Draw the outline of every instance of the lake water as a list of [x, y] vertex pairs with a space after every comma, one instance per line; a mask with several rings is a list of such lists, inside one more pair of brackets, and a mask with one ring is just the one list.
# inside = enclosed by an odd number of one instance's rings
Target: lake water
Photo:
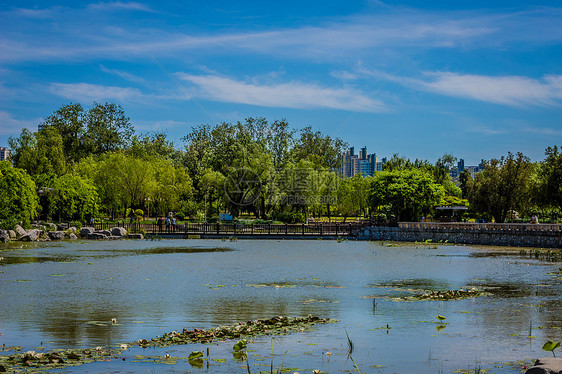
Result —
[[[4, 246], [0, 254], [0, 344], [23, 347], [23, 351], [44, 349], [112, 346], [185, 328], [206, 328], [280, 315], [295, 316], [314, 315], [338, 320], [336, 324], [316, 325], [313, 331], [277, 337], [256, 337], [247, 347], [251, 373], [284, 367], [303, 373], [316, 369], [328, 372], [353, 371], [355, 361], [362, 373], [448, 373], [461, 369], [485, 368], [495, 373], [520, 373], [522, 364], [514, 362], [552, 355], [540, 349], [547, 340], [562, 341], [562, 274], [557, 274], [562, 263], [548, 263], [520, 256], [518, 251], [446, 245], [404, 244], [391, 248], [382, 242], [241, 240], [235, 242], [215, 240], [139, 240], [70, 242]], [[67, 372], [176, 372], [247, 373], [246, 364], [234, 359], [231, 353], [233, 340], [209, 345], [174, 346], [169, 348], [129, 349], [122, 354], [124, 361], [99, 362], [63, 370]], [[491, 293], [487, 296], [460, 300], [403, 302], [391, 299], [425, 291], [443, 291], [477, 286]], [[195, 368], [182, 358], [174, 364], [137, 362], [134, 355], [185, 357], [192, 351], [209, 347], [211, 367]], [[348, 358], [347, 332], [354, 344], [352, 359]], [[437, 324], [436, 315], [446, 316], [445, 329]]]

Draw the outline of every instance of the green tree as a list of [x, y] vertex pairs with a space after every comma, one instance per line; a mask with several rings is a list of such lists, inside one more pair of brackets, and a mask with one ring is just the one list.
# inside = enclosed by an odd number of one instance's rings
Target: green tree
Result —
[[323, 134], [319, 131], [314, 132], [311, 127], [306, 127], [300, 130], [299, 135], [292, 150], [292, 156], [295, 161], [303, 159], [307, 159], [313, 162], [318, 166], [333, 168], [340, 167], [341, 155], [347, 145], [344, 141], [338, 138], [333, 138]]
[[156, 132], [152, 133], [139, 135], [132, 135], [131, 144], [125, 153], [137, 157], [160, 157], [164, 159], [170, 159], [175, 160], [180, 157], [180, 153], [174, 147], [173, 143], [167, 139], [167, 135], [162, 132]]
[[50, 127], [57, 130], [61, 136], [63, 141], [63, 151], [67, 162], [75, 162], [84, 157], [83, 137], [85, 130], [85, 121], [86, 113], [80, 103], [71, 103], [64, 105], [44, 120], [43, 125], [44, 130]]
[[201, 181], [200, 185], [201, 191], [207, 197], [210, 209], [208, 211], [209, 215], [213, 215], [213, 203], [216, 202], [216, 212], [218, 216], [220, 210], [219, 208], [221, 200], [224, 199], [225, 190], [224, 187], [225, 182], [225, 178], [223, 174], [217, 171], [213, 171], [212, 169], [208, 168], [203, 175]]
[[556, 208], [562, 212], [562, 152], [560, 152], [557, 146], [546, 148], [545, 153], [546, 157], [544, 161], [540, 163], [537, 171], [538, 183], [537, 193], [535, 196], [535, 201], [541, 206], [547, 208]]
[[129, 146], [134, 130], [129, 119], [125, 114], [123, 109], [120, 105], [105, 102], [104, 104], [94, 103], [94, 105], [86, 114], [84, 119], [86, 127], [81, 143], [87, 154], [100, 155], [106, 153], [125, 149]]
[[461, 197], [465, 199], [467, 199], [469, 194], [469, 189], [473, 182], [473, 179], [469, 171], [465, 169], [460, 173], [459, 178], [459, 187], [461, 190]]
[[337, 210], [339, 214], [344, 216], [344, 223], [348, 216], [355, 216], [366, 213], [370, 192], [370, 178], [365, 178], [361, 175], [355, 175], [354, 177], [341, 179], [338, 186], [337, 203]]
[[13, 153], [11, 158], [15, 167], [23, 169], [33, 177], [39, 175], [44, 174], [63, 175], [66, 171], [66, 165], [64, 155], [62, 138], [58, 132], [51, 128], [47, 128], [42, 131], [33, 133], [24, 128], [18, 138], [9, 137], [9, 143]]
[[[193, 188], [192, 187], [192, 182], [187, 169], [183, 167], [179, 167], [175, 168], [170, 160], [164, 161], [156, 159], [145, 159], [144, 163], [150, 163], [153, 171], [153, 175], [148, 177], [154, 180], [154, 182], [147, 181], [149, 188], [147, 192], [152, 201], [156, 202], [155, 206], [163, 213], [170, 211], [178, 211], [185, 203], [192, 199]], [[142, 199], [145, 200], [146, 196]]]
[[534, 171], [534, 167], [529, 158], [520, 153], [515, 156], [509, 152], [507, 157], [503, 157], [484, 162], [484, 170], [476, 175], [469, 192], [469, 200], [472, 208], [489, 216], [494, 218], [497, 223], [504, 223], [510, 210], [519, 211], [526, 208], [530, 204], [529, 185], [530, 179]]
[[8, 219], [15, 218], [27, 224], [37, 216], [39, 207], [38, 196], [36, 190], [36, 186], [32, 179], [23, 169], [15, 168], [7, 161], [2, 161], [0, 164], [0, 219]]
[[381, 206], [389, 206], [391, 212], [400, 220], [418, 220], [423, 214], [427, 215], [431, 209], [438, 205], [444, 196], [444, 188], [439, 184], [435, 183], [431, 174], [417, 169], [409, 170], [384, 171], [377, 173], [371, 180], [370, 205], [373, 210]]
[[55, 180], [53, 186], [53, 192], [50, 198], [52, 201], [51, 206], [53, 211], [52, 214], [60, 220], [77, 220], [84, 221], [86, 217], [96, 216], [98, 213], [100, 200], [98, 195], [97, 190], [92, 181], [77, 175], [70, 174], [66, 174]]

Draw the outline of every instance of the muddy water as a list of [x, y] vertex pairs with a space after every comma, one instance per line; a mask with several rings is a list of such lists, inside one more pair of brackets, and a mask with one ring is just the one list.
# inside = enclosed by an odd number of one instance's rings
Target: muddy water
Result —
[[[104, 242], [71, 242], [22, 247], [2, 247], [0, 269], [0, 344], [19, 346], [24, 350], [110, 346], [185, 328], [205, 328], [279, 315], [300, 316], [309, 314], [340, 320], [335, 324], [317, 326], [314, 331], [275, 338], [257, 338], [247, 346], [251, 373], [283, 367], [301, 372], [353, 370], [355, 362], [363, 373], [445, 373], [484, 367], [495, 373], [518, 373], [524, 364], [516, 361], [551, 355], [540, 348], [548, 340], [562, 341], [562, 274], [558, 274], [562, 263], [548, 263], [520, 256], [518, 251], [496, 251], [464, 246], [435, 246], [410, 244], [390, 248], [381, 242], [289, 241], [241, 241], [187, 240], [125, 241]], [[209, 345], [178, 346], [165, 349], [130, 349], [123, 353], [123, 359], [91, 364], [64, 370], [74, 372], [186, 372], [248, 372], [246, 364], [234, 359], [231, 353], [233, 341]], [[424, 292], [464, 289], [476, 287], [487, 292], [485, 296], [462, 300], [405, 302], [395, 300]], [[204, 350], [210, 350], [209, 368], [192, 367], [185, 358], [194, 350]], [[148, 362], [166, 354], [181, 358], [167, 364]], [[354, 344], [350, 359], [347, 333]], [[446, 324], [438, 324], [437, 315], [444, 316]]]

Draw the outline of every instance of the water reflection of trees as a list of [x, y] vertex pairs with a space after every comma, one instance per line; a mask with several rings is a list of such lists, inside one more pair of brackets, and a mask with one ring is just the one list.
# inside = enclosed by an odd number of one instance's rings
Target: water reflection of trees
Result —
[[[325, 318], [335, 318], [333, 304], [316, 302], [307, 304], [301, 302], [297, 302], [282, 298], [277, 299], [267, 298], [257, 298], [235, 299], [228, 297], [216, 297], [207, 299], [202, 302], [190, 306], [189, 316], [195, 321], [212, 325], [221, 325], [263, 318], [269, 318], [273, 316], [304, 316], [311, 314]], [[319, 295], [318, 299], [322, 299]]]
[[[55, 342], [57, 347], [64, 346], [72, 347], [81, 346], [91, 346], [116, 344], [125, 341], [130, 329], [124, 324], [114, 324], [110, 321], [114, 318], [119, 322], [122, 316], [108, 310], [118, 310], [118, 308], [104, 308], [104, 310], [86, 310], [85, 305], [73, 304], [68, 304], [58, 308], [48, 308], [43, 311], [41, 316], [36, 316], [32, 318], [38, 323], [38, 327], [51, 339]], [[99, 321], [99, 324], [94, 324], [93, 321]]]
[[529, 344], [542, 345], [545, 339], [562, 339], [562, 333], [559, 328], [562, 324], [562, 316], [560, 312], [562, 308], [562, 300], [559, 299], [560, 287], [539, 287], [527, 284], [511, 285], [507, 284], [501, 290], [488, 297], [483, 297], [472, 300], [473, 306], [473, 313], [466, 314], [467, 318], [467, 324], [475, 333], [481, 331], [481, 336], [494, 336], [507, 341], [519, 340], [530, 335], [540, 337], [540, 339], [533, 338]]

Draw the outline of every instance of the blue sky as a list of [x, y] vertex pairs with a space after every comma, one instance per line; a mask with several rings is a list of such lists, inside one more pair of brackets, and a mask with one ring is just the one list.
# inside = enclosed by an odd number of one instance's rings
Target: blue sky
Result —
[[23, 127], [35, 130], [43, 118], [68, 102], [78, 102], [88, 108], [92, 103], [110, 101], [122, 105], [138, 132], [165, 131], [178, 147], [190, 127], [205, 123], [233, 122], [252, 116], [287, 120], [295, 129], [309, 126], [375, 153], [380, 158], [395, 154], [434, 161], [446, 152], [465, 159], [467, 165], [519, 150], [536, 161], [543, 159], [546, 146], [562, 145], [562, 5], [557, 1], [408, 1], [398, 2], [376, 1], [210, 1], [175, 1], [39, 2], [5, 0], [0, 6], [0, 146], [6, 146], [8, 137], [18, 135]]

